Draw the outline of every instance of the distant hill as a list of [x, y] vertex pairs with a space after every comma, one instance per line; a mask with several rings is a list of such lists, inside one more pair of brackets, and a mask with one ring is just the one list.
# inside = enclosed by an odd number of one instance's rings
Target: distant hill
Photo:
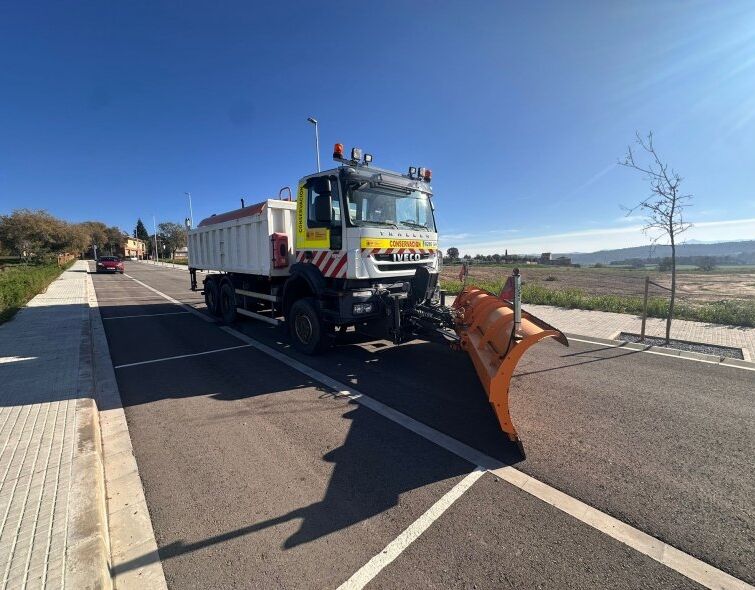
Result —
[[[728, 256], [734, 258], [743, 263], [751, 263], [755, 258], [755, 239], [746, 241], [722, 242], [713, 243], [691, 242], [677, 246], [677, 256], [706, 256], [719, 257]], [[671, 250], [669, 246], [656, 246], [651, 250], [650, 246], [640, 246], [610, 250], [603, 250], [591, 253], [572, 253], [554, 254], [553, 257], [563, 256], [570, 257], [573, 263], [584, 264], [608, 263], [630, 259], [645, 259], [651, 257], [655, 259], [670, 256]]]

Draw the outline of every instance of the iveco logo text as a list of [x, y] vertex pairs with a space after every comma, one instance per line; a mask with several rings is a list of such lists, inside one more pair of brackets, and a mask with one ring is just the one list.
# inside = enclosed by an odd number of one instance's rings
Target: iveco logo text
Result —
[[407, 261], [418, 261], [421, 259], [421, 255], [418, 253], [394, 253], [392, 256], [394, 262]]

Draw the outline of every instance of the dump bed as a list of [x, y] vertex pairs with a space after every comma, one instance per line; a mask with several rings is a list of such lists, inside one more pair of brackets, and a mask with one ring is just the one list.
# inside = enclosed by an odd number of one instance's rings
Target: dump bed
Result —
[[296, 208], [296, 202], [273, 199], [269, 199], [263, 202], [206, 218], [194, 229], [188, 231], [188, 263], [191, 268], [267, 276], [284, 276], [288, 274], [288, 268], [273, 268], [273, 245], [270, 240], [274, 233], [286, 234], [288, 238], [288, 263], [292, 263], [295, 257], [293, 252]]

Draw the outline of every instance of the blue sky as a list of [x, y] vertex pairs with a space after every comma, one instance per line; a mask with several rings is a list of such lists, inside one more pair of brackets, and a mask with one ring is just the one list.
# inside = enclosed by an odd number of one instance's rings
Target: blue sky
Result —
[[442, 247], [457, 246], [464, 252], [582, 251], [646, 243], [637, 219], [626, 218], [619, 205], [635, 203], [647, 194], [641, 177], [615, 165], [636, 131], [654, 130], [659, 151], [685, 178], [686, 189], [695, 195], [689, 239], [704, 240], [755, 238], [755, 5], [751, 2], [453, 2], [339, 3], [281, 2], [164, 3], [166, 2], [6, 2], [0, 8], [0, 214], [19, 207], [42, 208], [70, 220], [100, 219], [132, 231], [137, 218], [180, 221], [188, 215], [184, 191], [193, 192], [195, 220], [236, 206], [243, 195], [249, 203], [269, 197], [315, 168], [309, 114], [320, 119], [324, 163], [337, 140], [373, 152], [376, 165], [403, 170], [411, 164], [432, 167]]

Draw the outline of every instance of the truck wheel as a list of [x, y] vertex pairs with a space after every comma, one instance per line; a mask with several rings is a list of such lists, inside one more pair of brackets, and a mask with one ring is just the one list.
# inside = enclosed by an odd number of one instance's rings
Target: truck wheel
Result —
[[328, 332], [321, 318], [313, 298], [309, 297], [295, 301], [290, 310], [287, 320], [291, 337], [295, 348], [301, 352], [312, 355], [322, 352], [329, 345]]
[[212, 279], [205, 282], [204, 289], [204, 293], [206, 306], [209, 313], [214, 316], [220, 315], [219, 304], [218, 306], [219, 298], [219, 292], [217, 282], [213, 279]]
[[220, 290], [219, 306], [221, 315], [224, 323], [231, 324], [236, 320], [237, 314], [236, 310], [235, 291], [233, 286], [226, 281], [222, 286]]

